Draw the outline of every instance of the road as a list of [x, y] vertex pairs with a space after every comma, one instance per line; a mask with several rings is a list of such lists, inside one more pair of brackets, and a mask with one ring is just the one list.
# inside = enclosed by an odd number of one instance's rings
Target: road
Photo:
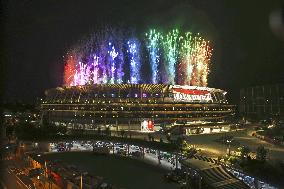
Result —
[[[272, 159], [273, 160], [283, 160], [284, 158], [284, 148], [269, 143], [261, 140], [255, 137], [251, 136], [251, 130], [247, 130], [249, 131], [242, 131], [226, 133], [228, 135], [232, 135], [237, 142], [239, 142], [241, 146], [248, 146], [252, 151], [256, 151], [257, 147], [261, 145], [262, 145], [267, 149], [269, 149], [268, 158]], [[198, 149], [201, 149], [201, 152], [207, 155], [214, 157], [220, 156], [226, 154], [226, 149], [227, 151], [228, 146], [217, 142], [215, 140], [221, 137], [225, 133], [219, 133], [217, 134], [213, 134], [193, 135], [187, 136], [186, 139], [190, 144], [196, 145]], [[231, 150], [236, 150], [237, 147], [231, 146]]]

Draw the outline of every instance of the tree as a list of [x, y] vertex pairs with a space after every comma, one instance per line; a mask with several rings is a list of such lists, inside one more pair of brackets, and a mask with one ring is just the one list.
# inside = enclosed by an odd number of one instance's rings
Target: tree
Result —
[[170, 144], [171, 142], [172, 144], [171, 136], [172, 135], [168, 134], [167, 133], [166, 138]]
[[228, 156], [228, 162], [230, 162], [232, 164], [236, 164], [237, 160], [238, 161], [237, 157], [233, 156]]
[[259, 146], [257, 149], [256, 159], [261, 161], [265, 161], [266, 159], [267, 153], [268, 151], [263, 147], [265, 146]]
[[243, 147], [239, 147], [238, 150], [240, 153], [240, 155], [242, 159], [247, 158], [249, 153], [250, 153], [250, 150], [248, 146], [241, 146]]
[[178, 147], [179, 150], [183, 153], [187, 153], [190, 148], [189, 144], [185, 141], [183, 137], [178, 137], [175, 142], [177, 147]]

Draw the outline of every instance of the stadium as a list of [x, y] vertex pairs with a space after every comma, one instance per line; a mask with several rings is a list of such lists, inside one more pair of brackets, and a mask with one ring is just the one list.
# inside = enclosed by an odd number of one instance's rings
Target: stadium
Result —
[[109, 127], [113, 130], [132, 130], [148, 132], [163, 129], [171, 129], [171, 132], [185, 133], [187, 134], [217, 132], [230, 129], [229, 117], [234, 114], [234, 106], [228, 103], [225, 96], [226, 92], [220, 89], [208, 88], [208, 79], [210, 58], [213, 50], [210, 46], [208, 41], [204, 40], [199, 34], [195, 35], [190, 32], [181, 33], [177, 28], [164, 34], [154, 29], [146, 33], [142, 39], [134, 36], [120, 35], [121, 32], [100, 31], [96, 33], [89, 39], [73, 47], [65, 56], [64, 77], [64, 86], [45, 91], [46, 98], [41, 103], [42, 119], [57, 124], [64, 124], [70, 129], [78, 129], [91, 130]]
[[44, 119], [54, 123], [66, 125], [70, 129], [87, 129], [91, 130], [100, 127], [108, 126], [116, 130], [128, 130], [151, 131], [158, 130], [164, 127], [178, 128], [176, 126], [180, 125], [185, 128], [186, 134], [194, 133], [219, 131], [228, 129], [230, 124], [226, 121], [234, 112], [234, 105], [229, 105], [225, 97], [226, 92], [222, 90], [218, 89], [203, 87], [156, 84], [97, 84], [92, 85], [64, 87], [60, 87], [52, 89], [46, 91], [46, 99], [42, 102], [41, 107]]

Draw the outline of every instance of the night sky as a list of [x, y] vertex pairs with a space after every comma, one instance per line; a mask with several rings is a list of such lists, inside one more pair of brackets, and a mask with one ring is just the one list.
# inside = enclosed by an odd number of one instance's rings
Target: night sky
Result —
[[62, 85], [63, 69], [63, 56], [71, 46], [98, 27], [105, 24], [110, 26], [119, 24], [135, 28], [138, 32], [142, 33], [153, 27], [167, 30], [176, 27], [196, 33], [200, 32], [202, 36], [212, 42], [214, 50], [212, 59], [211, 72], [209, 78], [209, 87], [221, 88], [227, 90], [229, 97], [233, 103], [238, 103], [238, 97], [240, 88], [248, 86], [284, 82], [284, 41], [282, 41], [273, 34], [269, 26], [269, 16], [272, 11], [284, 5], [281, 0], [262, 1], [256, 0], [251, 1], [201, 0], [142, 0], [104, 0], [100, 1], [92, 0], [77, 1], [71, 0], [7, 0], [2, 2], [2, 21], [4, 28], [2, 37], [3, 41], [1, 56], [1, 61], [5, 63], [2, 72], [2, 92], [5, 101], [20, 101], [29, 103], [34, 102], [36, 97], [42, 97], [45, 89], [56, 87]]

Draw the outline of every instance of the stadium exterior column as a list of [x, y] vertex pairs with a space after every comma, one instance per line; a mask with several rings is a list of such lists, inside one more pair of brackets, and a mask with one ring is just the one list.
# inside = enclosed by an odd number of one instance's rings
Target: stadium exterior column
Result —
[[118, 119], [116, 117], [116, 131], [118, 135]]

